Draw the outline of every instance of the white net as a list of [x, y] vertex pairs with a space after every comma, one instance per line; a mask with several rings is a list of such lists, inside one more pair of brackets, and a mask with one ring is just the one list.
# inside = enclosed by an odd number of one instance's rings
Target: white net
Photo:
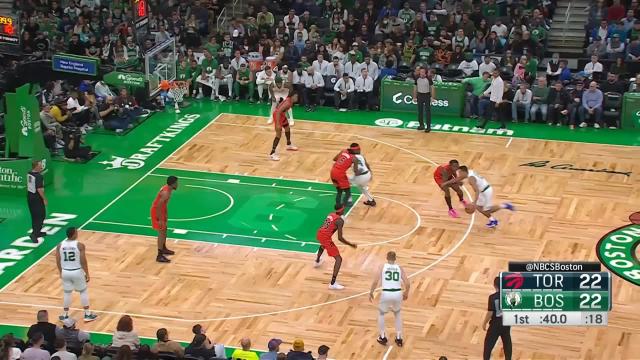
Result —
[[184, 82], [174, 82], [169, 90], [176, 105], [182, 103], [186, 94], [188, 94], [189, 88], [188, 83]]

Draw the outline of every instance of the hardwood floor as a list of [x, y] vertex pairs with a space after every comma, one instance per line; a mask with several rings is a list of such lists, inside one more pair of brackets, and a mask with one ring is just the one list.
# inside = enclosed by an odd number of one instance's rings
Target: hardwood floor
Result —
[[[412, 277], [412, 291], [403, 308], [405, 347], [391, 349], [387, 359], [435, 359], [444, 354], [450, 359], [481, 359], [484, 334], [482, 323], [493, 278], [512, 261], [539, 260], [596, 261], [595, 245], [603, 234], [626, 223], [629, 214], [640, 209], [640, 166], [637, 148], [517, 139], [507, 144], [508, 138], [440, 133], [425, 134], [416, 131], [297, 121], [292, 131], [299, 152], [285, 152], [283, 138], [280, 163], [267, 160], [274, 132], [263, 117], [224, 115], [164, 163], [161, 167], [323, 181], [328, 183], [331, 158], [352, 142], [359, 142], [373, 170], [372, 193], [379, 198], [376, 209], [357, 204], [347, 220], [344, 236], [360, 245], [359, 249], [341, 248], [344, 260], [339, 279], [346, 289], [340, 293], [326, 289], [334, 262], [328, 258], [320, 269], [312, 267], [313, 255], [182, 241], [169, 244], [177, 253], [169, 265], [154, 263], [154, 238], [82, 231], [81, 240], [86, 243], [91, 271], [90, 293], [93, 309], [100, 311], [98, 321], [79, 325], [84, 330], [113, 332], [120, 314], [132, 314], [138, 334], [153, 337], [158, 327], [167, 327], [175, 340], [191, 340], [191, 326], [200, 322], [215, 341], [237, 346], [241, 337], [251, 337], [254, 347], [264, 349], [270, 337], [283, 338], [282, 350], [289, 350], [294, 339], [300, 337], [314, 354], [321, 343], [331, 347], [330, 357], [337, 359], [382, 359], [387, 349], [377, 344], [376, 306], [366, 296], [374, 273], [389, 249], [398, 252], [398, 261]], [[512, 329], [514, 359], [640, 359], [640, 288], [614, 276], [614, 302], [608, 327], [537, 327]], [[482, 215], [473, 220], [461, 210], [461, 219], [449, 219], [440, 189], [435, 186], [432, 175], [436, 165], [454, 158], [485, 176], [495, 189], [495, 202], [511, 201], [519, 211], [496, 213], [501, 225], [495, 230], [485, 229]], [[6, 323], [30, 325], [39, 306], [60, 307], [62, 293], [51, 254], [0, 294], [0, 310]], [[622, 172], [632, 172], [631, 176], [551, 168], [558, 164], [572, 164], [576, 168], [605, 168]], [[550, 161], [543, 167], [521, 166], [536, 161]], [[500, 341], [493, 353], [495, 359], [503, 358]], [[387, 316], [387, 332], [393, 334], [393, 317]], [[74, 306], [79, 307], [79, 299], [74, 294]]]

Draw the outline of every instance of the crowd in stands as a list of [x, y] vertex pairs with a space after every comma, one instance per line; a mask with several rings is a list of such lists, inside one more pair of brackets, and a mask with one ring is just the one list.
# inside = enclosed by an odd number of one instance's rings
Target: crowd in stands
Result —
[[50, 323], [47, 310], [40, 310], [37, 314], [37, 322], [29, 327], [25, 340], [10, 334], [3, 335], [0, 341], [0, 360], [174, 360], [178, 359], [195, 360], [327, 360], [330, 348], [324, 344], [318, 348], [316, 356], [306, 348], [303, 339], [296, 339], [292, 342], [290, 351], [286, 352], [283, 341], [275, 338], [268, 341], [267, 350], [259, 355], [252, 349], [252, 341], [248, 338], [243, 338], [237, 348], [227, 358], [224, 345], [213, 342], [207, 335], [205, 329], [199, 324], [193, 326], [193, 340], [185, 347], [179, 342], [172, 340], [167, 328], [159, 328], [156, 333], [156, 340], [151, 344], [142, 344], [140, 338], [134, 329], [132, 317], [125, 315], [121, 317], [112, 336], [112, 342], [108, 344], [95, 344], [91, 342], [91, 335], [81, 329], [74, 319], [70, 317], [64, 319], [61, 326]]
[[[429, 68], [432, 81], [462, 81], [466, 87], [466, 105], [464, 116], [532, 121], [571, 126], [618, 127], [622, 93], [639, 90], [633, 82], [629, 87], [629, 63], [640, 59], [640, 26], [638, 2], [633, 0], [628, 10], [617, 0], [610, 5], [598, 0], [589, 9], [589, 19], [586, 25], [586, 54], [592, 58], [581, 71], [571, 72], [566, 61], [555, 55], [543, 66], [550, 26], [556, 5], [555, 1], [443, 1], [356, 0], [348, 7], [338, 0], [250, 1], [241, 17], [230, 19], [219, 28], [223, 0], [149, 0], [149, 35], [136, 43], [130, 2], [122, 0], [30, 0], [15, 2], [23, 23], [21, 47], [24, 53], [44, 57], [59, 52], [95, 57], [117, 69], [142, 71], [141, 55], [172, 36], [178, 43], [177, 79], [189, 82], [191, 96], [214, 100], [245, 99], [260, 102], [272, 102], [269, 86], [279, 79], [298, 94], [307, 112], [329, 103], [337, 109], [379, 109], [380, 81], [384, 78], [414, 81], [420, 68]], [[67, 145], [61, 125], [70, 124], [85, 132], [97, 126], [121, 132], [131, 127], [139, 116], [148, 114], [157, 105], [133, 97], [124, 89], [113, 89], [102, 83], [85, 82], [74, 87], [54, 82], [45, 85], [41, 113], [52, 150]], [[499, 111], [486, 111], [491, 97], [487, 91], [495, 70], [504, 82], [502, 101]], [[76, 141], [69, 158], [82, 158], [88, 152]], [[606, 108], [617, 108], [619, 113], [607, 114]]]

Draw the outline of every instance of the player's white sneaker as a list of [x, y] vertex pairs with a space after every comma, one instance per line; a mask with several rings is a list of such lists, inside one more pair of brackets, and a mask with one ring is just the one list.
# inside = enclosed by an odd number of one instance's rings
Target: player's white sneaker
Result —
[[271, 118], [270, 116], [267, 122], [267, 124], [272, 124], [273, 122], [272, 116]]
[[280, 159], [280, 157], [276, 154], [275, 153], [270, 155], [270, 159], [273, 161], [279, 161]]
[[289, 119], [288, 123], [289, 121], [289, 126], [294, 126], [294, 120], [293, 119]]
[[331, 284], [329, 285], [329, 289], [332, 290], [343, 290], [345, 287], [341, 285], [336, 282], [337, 283]]
[[324, 261], [324, 259], [320, 259], [320, 261], [314, 261], [314, 268], [317, 268], [321, 266], [321, 265]]
[[291, 151], [298, 151], [298, 147], [292, 144], [291, 145], [287, 145], [286, 150]]

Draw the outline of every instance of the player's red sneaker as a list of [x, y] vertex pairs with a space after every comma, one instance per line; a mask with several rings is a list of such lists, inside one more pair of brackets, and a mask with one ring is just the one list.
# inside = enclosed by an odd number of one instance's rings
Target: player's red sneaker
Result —
[[454, 209], [450, 209], [448, 212], [449, 216], [453, 218], [457, 218], [459, 217], [457, 211]]

